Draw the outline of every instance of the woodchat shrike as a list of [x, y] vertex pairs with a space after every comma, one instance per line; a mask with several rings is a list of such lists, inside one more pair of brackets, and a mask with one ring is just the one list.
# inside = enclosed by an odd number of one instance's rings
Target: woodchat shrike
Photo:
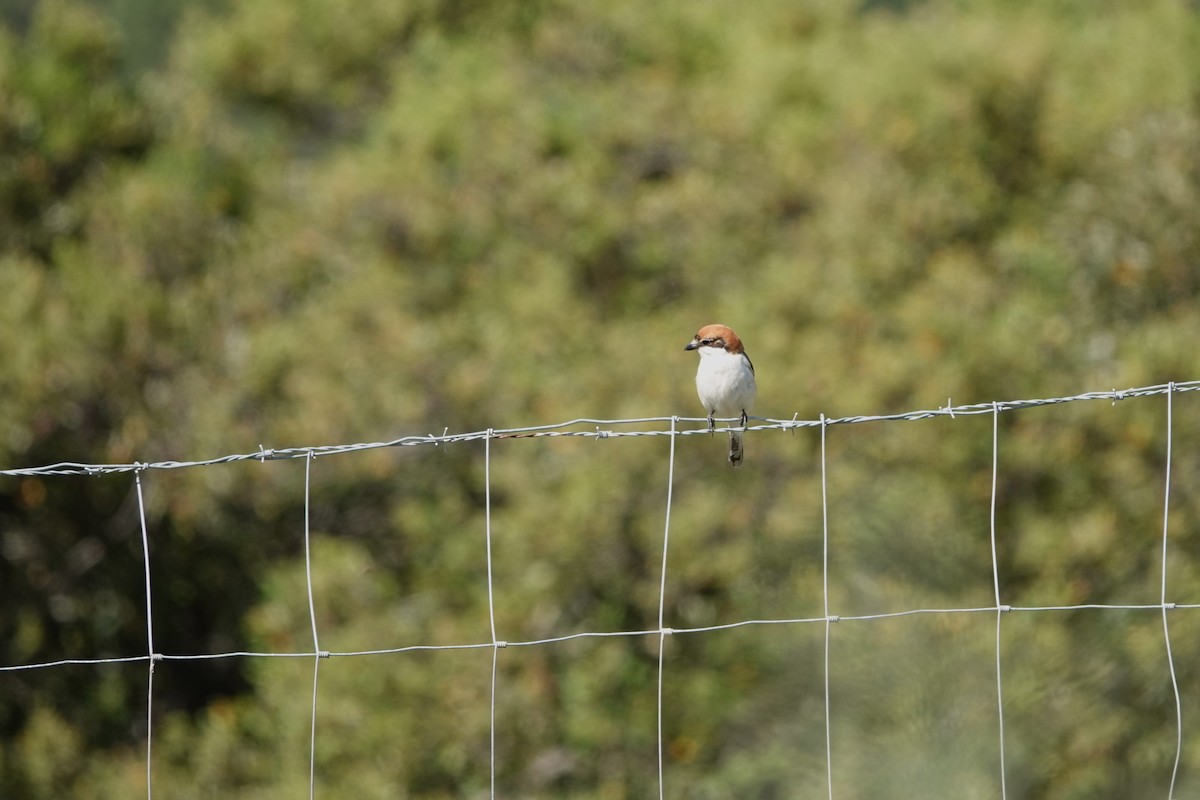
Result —
[[[741, 340], [731, 328], [722, 324], [709, 324], [699, 329], [690, 343], [685, 346], [685, 350], [698, 350], [700, 357], [696, 378], [697, 394], [707, 413], [710, 432], [715, 426], [715, 418], [740, 418], [741, 428], [745, 428], [756, 397], [756, 383], [753, 364], [747, 356]], [[743, 459], [742, 431], [730, 430], [729, 462], [735, 467], [741, 466]]]

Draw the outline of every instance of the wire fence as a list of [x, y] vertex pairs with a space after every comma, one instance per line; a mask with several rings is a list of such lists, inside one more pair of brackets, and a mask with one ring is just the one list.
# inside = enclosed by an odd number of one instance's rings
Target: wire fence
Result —
[[[747, 619], [702, 627], [671, 627], [666, 624], [671, 523], [678, 437], [709, 434], [707, 418], [670, 416], [633, 419], [577, 419], [550, 425], [412, 436], [377, 442], [268, 449], [195, 461], [171, 461], [100, 464], [65, 462], [42, 466], [0, 470], [0, 476], [17, 477], [133, 473], [140, 525], [145, 582], [146, 653], [122, 657], [70, 659], [0, 666], [0, 673], [81, 665], [143, 663], [147, 664], [146, 743], [147, 797], [153, 797], [153, 721], [155, 665], [164, 661], [199, 661], [233, 658], [307, 658], [313, 660], [311, 723], [309, 741], [309, 795], [316, 796], [316, 744], [318, 724], [318, 682], [322, 660], [422, 651], [491, 650], [489, 769], [489, 796], [497, 797], [496, 710], [498, 653], [505, 648], [534, 647], [581, 639], [620, 637], [657, 637], [657, 779], [659, 800], [665, 797], [666, 767], [663, 715], [664, 652], [667, 638], [756, 626], [817, 625], [824, 627], [824, 657], [823, 661], [826, 786], [829, 799], [836, 797], [833, 764], [830, 640], [832, 626], [845, 622], [865, 622], [926, 615], [990, 614], [995, 616], [995, 669], [997, 740], [997, 784], [1003, 800], [1008, 798], [1005, 740], [1004, 676], [1001, 662], [1003, 620], [1007, 614], [1085, 610], [1156, 610], [1161, 613], [1164, 646], [1174, 704], [1176, 737], [1168, 800], [1174, 799], [1183, 748], [1183, 706], [1173, 653], [1169, 617], [1172, 610], [1200, 608], [1200, 604], [1169, 602], [1167, 574], [1175, 395], [1200, 390], [1200, 380], [1058, 397], [958, 405], [895, 414], [802, 420], [751, 417], [750, 431], [820, 428], [820, 460], [823, 616], [800, 618]], [[484, 546], [486, 555], [488, 608], [491, 640], [451, 644], [420, 644], [371, 650], [337, 651], [321, 650], [313, 590], [310, 521], [311, 468], [314, 458], [383, 448], [433, 446], [482, 440], [484, 444], [485, 508]], [[492, 441], [508, 439], [559, 437], [621, 438], [665, 435], [670, 438], [656, 629], [583, 632], [525, 641], [505, 641], [497, 636], [492, 557]], [[1166, 452], [1163, 483], [1160, 602], [1153, 604], [1098, 604], [1019, 606], [1003, 603], [997, 547], [996, 511], [1000, 414], [1044, 406], [1089, 401], [1119, 401], [1154, 396], [1165, 396]], [[865, 423], [916, 421], [930, 418], [991, 415], [991, 470], [989, 530], [994, 606], [954, 608], [918, 608], [873, 614], [837, 615], [831, 609], [829, 583], [830, 550], [826, 434], [830, 427]], [[239, 651], [187, 654], [157, 652], [155, 648], [148, 530], [141, 476], [146, 471], [206, 467], [248, 461], [267, 461], [305, 458], [304, 489], [304, 555], [312, 650], [300, 652]], [[632, 428], [659, 424], [653, 429]]]

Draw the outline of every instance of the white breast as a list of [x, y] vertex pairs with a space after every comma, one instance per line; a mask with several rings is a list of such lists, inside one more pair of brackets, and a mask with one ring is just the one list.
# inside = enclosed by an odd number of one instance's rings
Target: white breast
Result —
[[743, 411], [750, 412], [753, 406], [756, 394], [756, 382], [748, 359], [742, 354], [733, 354], [723, 349], [704, 347], [698, 349], [701, 357], [696, 377], [697, 392], [706, 412], [721, 418], [739, 417]]

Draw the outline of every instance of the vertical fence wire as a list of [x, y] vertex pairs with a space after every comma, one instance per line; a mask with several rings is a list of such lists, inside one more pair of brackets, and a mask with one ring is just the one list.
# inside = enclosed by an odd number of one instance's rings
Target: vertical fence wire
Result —
[[1173, 406], [1174, 384], [1170, 382], [1166, 396], [1167, 403], [1166, 416], [1166, 455], [1161, 558], [1161, 596], [1160, 600], [1166, 653], [1175, 706], [1176, 726], [1176, 749], [1168, 796], [1168, 800], [1173, 800], [1182, 752], [1182, 706], [1180, 692], [1174, 662], [1168, 620], [1167, 585], [1168, 521], [1170, 506], [1173, 427]]
[[658, 793], [660, 800], [665, 797], [663, 700], [663, 682], [665, 642], [671, 631], [665, 627], [665, 600], [671, 512], [673, 501], [673, 491], [676, 445], [677, 418], [673, 417], [671, 421], [671, 430], [668, 469], [668, 479], [661, 568], [658, 617], [659, 646], [658, 659], [656, 712], [657, 720], [657, 749]]
[[821, 479], [822, 539], [822, 585], [825, 622], [824, 639], [824, 703], [826, 750], [827, 791], [829, 800], [833, 798], [832, 744], [830, 690], [830, 631], [833, 619], [830, 615], [828, 570], [829, 542], [827, 479], [826, 437], [828, 424], [823, 412], [820, 417], [821, 425], [820, 457]]
[[489, 797], [493, 800], [496, 796], [496, 699], [498, 656], [499, 649], [506, 644], [498, 640], [496, 632], [492, 551], [491, 455], [492, 429], [488, 429], [488, 434], [485, 438], [485, 534], [487, 586], [489, 621], [492, 644], [492, 658], [489, 697], [490, 711], [489, 734]]
[[992, 419], [992, 448], [990, 514], [989, 525], [994, 594], [996, 609], [995, 638], [995, 663], [998, 723], [1000, 784], [1002, 800], [1007, 800], [1004, 715], [1003, 688], [1001, 654], [1001, 636], [1002, 618], [1005, 608], [1001, 602], [996, 533], [996, 517], [998, 474], [998, 428], [999, 406], [994, 403]]
[[144, 565], [146, 616], [149, 666], [148, 675], [146, 722], [146, 767], [147, 799], [152, 798], [152, 733], [153, 687], [156, 656], [154, 644], [151, 590], [151, 575], [148, 534], [142, 486], [139, 471], [135, 473], [135, 483], [138, 505]]
[[318, 687], [318, 680], [321, 652], [319, 643], [315, 610], [311, 561], [310, 493], [311, 481], [311, 469], [313, 454], [310, 449], [305, 462], [304, 507], [304, 540], [306, 580], [308, 605], [314, 653], [312, 697], [310, 732], [309, 795], [311, 800], [315, 797], [315, 751]]

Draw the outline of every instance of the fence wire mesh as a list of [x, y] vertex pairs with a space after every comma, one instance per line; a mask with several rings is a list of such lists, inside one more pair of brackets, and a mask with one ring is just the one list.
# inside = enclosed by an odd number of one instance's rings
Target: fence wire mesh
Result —
[[[155, 666], [163, 662], [200, 661], [235, 658], [313, 659], [308, 785], [310, 798], [319, 791], [316, 757], [319, 725], [318, 676], [322, 661], [423, 651], [484, 650], [491, 651], [489, 765], [489, 796], [497, 797], [497, 703], [499, 651], [509, 648], [530, 648], [577, 640], [640, 637], [657, 637], [657, 777], [659, 798], [665, 798], [669, 772], [663, 714], [666, 667], [663, 657], [669, 638], [764, 626], [814, 625], [823, 627], [823, 682], [826, 794], [831, 800], [838, 795], [833, 766], [835, 751], [832, 729], [837, 715], [829, 685], [837, 664], [831, 654], [831, 631], [835, 625], [941, 615], [994, 615], [995, 699], [997, 736], [995, 781], [1000, 797], [1008, 798], [1002, 629], [1010, 615], [1094, 610], [1157, 611], [1162, 615], [1162, 637], [1175, 716], [1174, 756], [1168, 798], [1174, 798], [1184, 746], [1183, 704], [1173, 651], [1169, 619], [1172, 611], [1200, 608], [1200, 604], [1171, 602], [1167, 576], [1175, 395], [1200, 390], [1200, 380], [1040, 399], [998, 401], [889, 414], [803, 420], [752, 417], [748, 431], [820, 429], [821, 563], [823, 615], [800, 618], [756, 618], [703, 626], [671, 627], [666, 613], [671, 577], [668, 566], [676, 474], [676, 442], [681, 437], [709, 434], [707, 419], [672, 416], [631, 419], [577, 419], [551, 425], [410, 436], [376, 442], [267, 449], [192, 461], [168, 461], [103, 464], [69, 462], [0, 470], [2, 477], [91, 476], [132, 472], [141, 536], [145, 600], [146, 653], [0, 665], [0, 673], [83, 665], [144, 663], [147, 668], [145, 749], [147, 797], [153, 794]], [[311, 547], [311, 472], [315, 458], [395, 447], [434, 447], [482, 440], [484, 457], [486, 587], [490, 641], [426, 644], [363, 650], [330, 651], [321, 649], [314, 596]], [[588, 630], [536, 639], [509, 642], [498, 637], [493, 567], [492, 492], [493, 441], [559, 437], [606, 439], [668, 437], [670, 446], [664, 483], [665, 505], [658, 593], [657, 628], [635, 630]], [[1166, 432], [1158, 603], [1111, 604], [1013, 605], [1004, 602], [997, 544], [996, 498], [1000, 471], [1000, 415], [1043, 406], [1092, 401], [1119, 401], [1164, 395]], [[870, 423], [896, 423], [934, 418], [991, 415], [989, 534], [993, 605], [949, 608], [929, 607], [840, 615], [832, 608], [830, 592], [830, 508], [827, 489], [827, 432], [834, 427]], [[150, 549], [153, 536], [147, 517], [141, 476], [151, 471], [213, 467], [240, 462], [289, 460], [305, 459], [303, 526], [306, 585], [312, 650], [295, 652], [236, 651], [188, 654], [160, 652], [154, 638]]]

